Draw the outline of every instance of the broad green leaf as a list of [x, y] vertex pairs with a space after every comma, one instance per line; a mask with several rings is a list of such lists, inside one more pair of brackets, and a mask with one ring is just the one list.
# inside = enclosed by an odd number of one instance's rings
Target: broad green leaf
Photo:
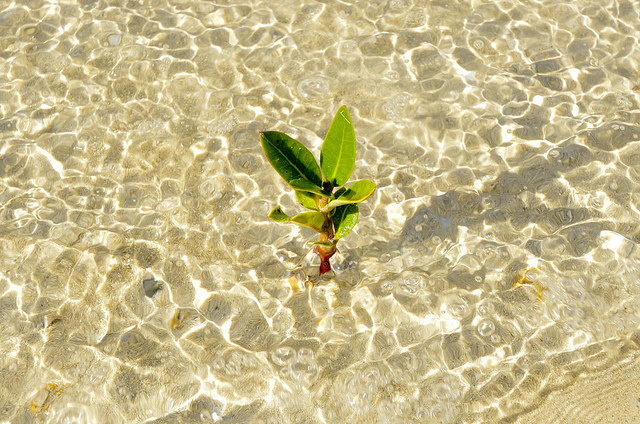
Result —
[[343, 194], [348, 188], [343, 186], [344, 187], [339, 188], [334, 194], [333, 192], [333, 197], [334, 199], [337, 198]]
[[290, 217], [284, 213], [281, 207], [282, 206], [278, 206], [274, 208], [273, 208], [268, 215], [268, 219], [269, 218], [274, 221], [282, 223], [288, 222], [290, 221]]
[[359, 213], [358, 204], [345, 204], [334, 209], [332, 217], [335, 231], [335, 238], [339, 239], [344, 237], [350, 233], [358, 221]]
[[312, 154], [306, 147], [296, 140], [283, 133], [274, 131], [266, 131], [260, 133], [260, 139], [267, 158], [274, 168], [288, 184], [293, 180], [304, 179], [317, 186], [322, 187], [322, 179], [320, 169], [315, 159]]
[[318, 232], [323, 232], [323, 227], [325, 220], [325, 215], [319, 212], [305, 212], [296, 215], [291, 218], [290, 221], [302, 226], [310, 228]]
[[343, 205], [361, 202], [370, 196], [376, 190], [376, 184], [368, 180], [359, 180], [352, 185], [346, 188], [346, 190], [341, 189], [337, 191], [335, 200], [329, 201], [328, 208], [331, 209]]
[[320, 187], [314, 184], [308, 180], [300, 178], [302, 179], [296, 179], [289, 182], [289, 186], [295, 190], [297, 190], [317, 194], [326, 197], [330, 197], [330, 194], [326, 192]]
[[326, 180], [330, 182], [332, 186], [342, 186], [348, 181], [355, 166], [356, 148], [356, 140], [354, 128], [346, 106], [341, 106], [335, 116], [325, 137], [321, 150], [321, 157], [320, 161], [322, 171]]
[[295, 190], [295, 194], [296, 198], [300, 204], [304, 207], [308, 209], [314, 210], [318, 211], [317, 205], [315, 201], [315, 197], [313, 194], [303, 191]]

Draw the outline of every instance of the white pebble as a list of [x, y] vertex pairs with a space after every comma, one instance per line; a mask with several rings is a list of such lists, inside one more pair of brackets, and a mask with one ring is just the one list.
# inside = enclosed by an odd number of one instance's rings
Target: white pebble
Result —
[[112, 34], [108, 36], [108, 41], [111, 46], [117, 46], [120, 44], [122, 36], [121, 34]]

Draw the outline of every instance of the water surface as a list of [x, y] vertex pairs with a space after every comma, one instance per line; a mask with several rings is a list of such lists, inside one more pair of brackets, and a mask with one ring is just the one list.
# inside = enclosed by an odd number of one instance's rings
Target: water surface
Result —
[[[15, 423], [410, 423], [539, 422], [566, 414], [567, 422], [629, 422], [640, 413], [640, 403], [631, 395], [638, 379], [640, 168], [638, 4], [630, 1], [298, 1], [88, 0], [57, 2], [26, 0], [3, 3], [0, 23], [0, 421]], [[376, 181], [378, 192], [361, 207], [360, 223], [334, 259], [335, 275], [317, 278], [317, 259], [306, 253], [313, 233], [267, 221], [267, 212], [278, 203], [290, 214], [300, 210], [292, 194], [267, 163], [258, 141], [258, 130], [282, 130], [296, 137], [317, 154], [333, 115], [342, 103], [348, 106], [359, 138], [355, 177]]]

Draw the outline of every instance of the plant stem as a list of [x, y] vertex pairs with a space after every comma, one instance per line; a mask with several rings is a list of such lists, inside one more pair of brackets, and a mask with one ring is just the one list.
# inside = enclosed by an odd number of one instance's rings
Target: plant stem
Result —
[[[330, 242], [332, 246], [327, 246], [317, 245], [315, 248], [315, 252], [317, 253], [321, 260], [319, 271], [319, 275], [322, 275], [327, 272], [331, 271], [331, 266], [329, 260], [336, 252], [336, 244], [333, 239], [333, 235], [330, 236], [329, 233], [321, 233], [319, 239], [320, 242]], [[331, 233], [333, 233], [333, 229], [331, 226]]]
[[335, 232], [334, 234], [333, 222], [329, 215], [329, 211], [327, 207], [329, 199], [323, 196], [322, 196], [316, 200], [319, 211], [324, 215], [325, 219], [323, 227], [323, 231], [320, 235], [318, 242], [327, 242], [331, 243], [331, 246], [326, 246], [318, 245], [315, 247], [315, 251], [320, 258], [321, 262], [319, 269], [319, 275], [322, 275], [331, 270], [330, 258], [336, 253], [336, 241], [334, 240]]

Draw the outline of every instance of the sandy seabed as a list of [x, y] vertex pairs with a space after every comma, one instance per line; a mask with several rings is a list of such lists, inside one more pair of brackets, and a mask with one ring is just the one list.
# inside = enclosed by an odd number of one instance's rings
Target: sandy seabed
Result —
[[[0, 397], [0, 421], [13, 423], [527, 423], [634, 422], [640, 411], [636, 388], [640, 311], [640, 149], [638, 3], [629, 1], [481, 1], [451, 0], [299, 1], [23, 0], [0, 6]], [[303, 210], [267, 162], [258, 141], [259, 130], [281, 130], [297, 138], [317, 154], [335, 111], [344, 103], [349, 109], [358, 136], [355, 178], [376, 181], [378, 191], [361, 206], [360, 221], [334, 259], [335, 274], [317, 277], [317, 260], [306, 253], [313, 232], [270, 222], [265, 215], [279, 203], [288, 214]]]

